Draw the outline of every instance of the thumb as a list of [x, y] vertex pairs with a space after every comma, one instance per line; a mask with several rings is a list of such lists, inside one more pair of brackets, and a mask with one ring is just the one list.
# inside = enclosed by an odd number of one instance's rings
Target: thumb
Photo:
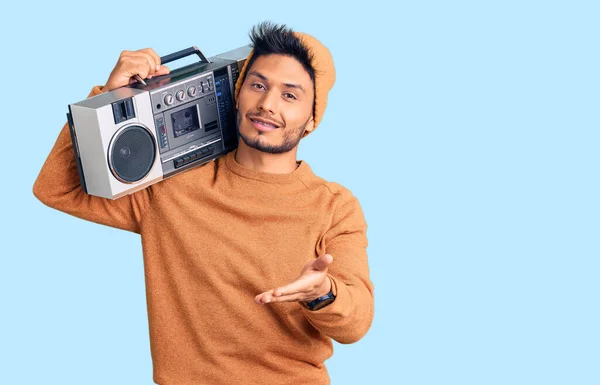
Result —
[[161, 65], [158, 71], [157, 71], [152, 75], [154, 76], [158, 76], [165, 75], [170, 73], [170, 68], [164, 65]]
[[316, 270], [323, 271], [327, 270], [328, 266], [333, 262], [333, 258], [330, 254], [326, 254], [321, 256], [314, 260], [313, 267]]

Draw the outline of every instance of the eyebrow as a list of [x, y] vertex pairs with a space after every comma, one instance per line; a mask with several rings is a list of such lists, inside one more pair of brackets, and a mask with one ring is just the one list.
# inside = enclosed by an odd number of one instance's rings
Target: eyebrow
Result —
[[[299, 84], [291, 83], [283, 83], [285, 87], [298, 89], [305, 93], [306, 92], [303, 86]], [[268, 78], [262, 74], [256, 71], [252, 71], [248, 73], [248, 76], [253, 75], [261, 79], [266, 82], [270, 82]]]

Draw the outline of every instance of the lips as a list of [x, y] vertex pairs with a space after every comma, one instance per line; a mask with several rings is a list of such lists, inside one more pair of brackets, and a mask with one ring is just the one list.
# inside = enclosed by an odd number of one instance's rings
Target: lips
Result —
[[273, 121], [257, 117], [249, 117], [250, 121], [256, 126], [262, 127], [265, 129], [271, 130], [274, 129], [279, 128], [279, 125], [278, 125], [274, 122]]

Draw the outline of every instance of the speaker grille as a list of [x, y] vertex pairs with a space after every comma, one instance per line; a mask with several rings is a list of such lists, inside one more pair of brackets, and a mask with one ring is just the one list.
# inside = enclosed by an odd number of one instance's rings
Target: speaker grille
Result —
[[110, 168], [114, 176], [123, 182], [133, 183], [142, 180], [150, 171], [155, 160], [156, 152], [154, 138], [143, 126], [133, 125], [122, 130], [114, 139], [110, 148], [109, 163]]

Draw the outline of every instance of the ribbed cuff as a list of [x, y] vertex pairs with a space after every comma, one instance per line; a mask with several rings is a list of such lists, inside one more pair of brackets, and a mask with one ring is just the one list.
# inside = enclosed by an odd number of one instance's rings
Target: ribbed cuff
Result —
[[87, 96], [90, 97], [95, 96], [106, 92], [107, 91], [102, 91], [103, 86], [101, 86], [97, 85], [93, 87], [89, 95]]

